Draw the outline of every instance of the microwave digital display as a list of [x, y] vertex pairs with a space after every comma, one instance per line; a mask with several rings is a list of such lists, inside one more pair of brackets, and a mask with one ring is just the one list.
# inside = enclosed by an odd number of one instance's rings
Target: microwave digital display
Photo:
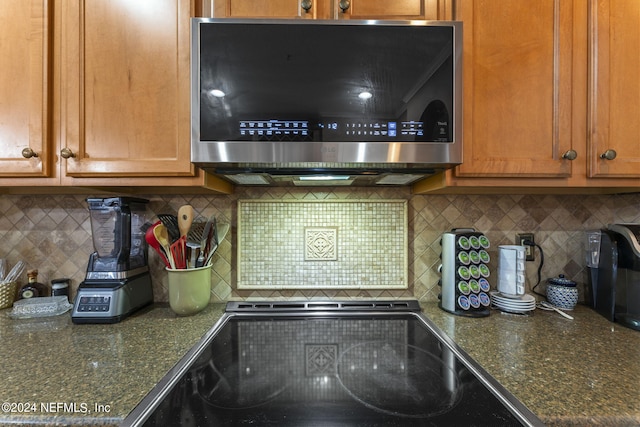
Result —
[[413, 140], [423, 138], [425, 134], [423, 121], [404, 121], [400, 122], [379, 120], [374, 120], [366, 122], [360, 122], [332, 120], [321, 123], [315, 123], [311, 125], [308, 121], [292, 120], [275, 120], [240, 120], [239, 125], [239, 135], [244, 138], [268, 140], [290, 138], [300, 140], [321, 141], [334, 141], [343, 140], [356, 141], [362, 138], [369, 140], [390, 140], [394, 139]]

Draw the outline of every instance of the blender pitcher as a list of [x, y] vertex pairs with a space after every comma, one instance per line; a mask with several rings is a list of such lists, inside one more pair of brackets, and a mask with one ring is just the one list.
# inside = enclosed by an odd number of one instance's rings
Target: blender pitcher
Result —
[[146, 220], [146, 205], [148, 201], [144, 199], [125, 197], [114, 197], [112, 198], [87, 198], [89, 208], [93, 242], [95, 251], [92, 255], [87, 270], [97, 272], [115, 272], [132, 270], [147, 265], [146, 242], [144, 236], [143, 226]]

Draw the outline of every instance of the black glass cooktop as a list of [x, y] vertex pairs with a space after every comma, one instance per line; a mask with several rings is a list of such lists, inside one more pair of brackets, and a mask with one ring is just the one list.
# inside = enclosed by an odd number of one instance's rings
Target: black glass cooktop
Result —
[[304, 310], [286, 309], [276, 314], [270, 309], [246, 310], [247, 306], [225, 318], [223, 326], [204, 344], [177, 380], [172, 381], [154, 404], [155, 408], [142, 416], [143, 425], [234, 426], [431, 426], [504, 426], [535, 425], [540, 422], [524, 408], [515, 408], [503, 397], [496, 397], [500, 392], [477, 378], [460, 358], [459, 351], [442, 342], [430, 329], [423, 316], [401, 305], [401, 310], [320, 309]]

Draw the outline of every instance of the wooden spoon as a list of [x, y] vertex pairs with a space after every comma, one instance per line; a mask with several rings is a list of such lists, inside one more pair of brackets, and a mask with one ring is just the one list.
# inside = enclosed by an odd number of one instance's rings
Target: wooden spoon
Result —
[[161, 223], [153, 227], [153, 233], [165, 254], [165, 256], [168, 260], [172, 269], [175, 269], [175, 263], [173, 258], [171, 255], [169, 237], [168, 231], [166, 227], [163, 223]]
[[[180, 264], [176, 259], [176, 265], [180, 268], [177, 264], [184, 265], [184, 268], [195, 267], [195, 262], [190, 265], [187, 261], [187, 255], [186, 248], [188, 247], [193, 254], [191, 258], [195, 261], [195, 249], [200, 245], [189, 245], [187, 237], [192, 225], [194, 217], [194, 211], [192, 205], [184, 205], [179, 208], [177, 217], [178, 221], [178, 226], [180, 233], [180, 242], [178, 245], [172, 244], [172, 255], [177, 256], [184, 257], [184, 260], [180, 259]], [[174, 246], [181, 248], [181, 251], [174, 250]]]
[[192, 205], [184, 205], [179, 208], [177, 218], [178, 216], [178, 225], [180, 232], [180, 236], [187, 236], [191, 227], [193, 221], [194, 215], [194, 211]]

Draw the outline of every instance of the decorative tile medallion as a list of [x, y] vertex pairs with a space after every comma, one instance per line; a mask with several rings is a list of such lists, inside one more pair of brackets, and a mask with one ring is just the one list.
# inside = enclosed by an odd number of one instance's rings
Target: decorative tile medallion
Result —
[[307, 227], [305, 230], [305, 252], [304, 261], [319, 261], [324, 260], [329, 261], [333, 261], [337, 260], [337, 228], [317, 228]]
[[338, 350], [338, 344], [305, 344], [306, 364], [306, 376], [324, 376], [336, 374], [336, 366]]

